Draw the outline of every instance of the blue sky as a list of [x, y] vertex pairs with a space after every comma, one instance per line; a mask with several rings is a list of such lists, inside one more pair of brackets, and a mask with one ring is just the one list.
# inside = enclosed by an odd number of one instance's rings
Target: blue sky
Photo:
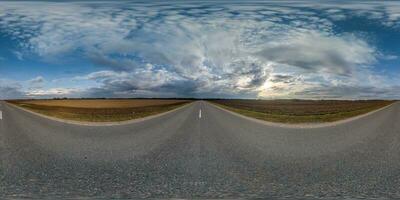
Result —
[[284, 98], [329, 99], [400, 99], [400, 1], [326, 1], [322, 2], [310, 1], [214, 1], [136, 2], [132, 1], [114, 2], [110, 1], [40, 2], [35, 1], [21, 2], [1, 1], [0, 9], [0, 99], [17, 98], [90, 97], [198, 97], [279, 99]]

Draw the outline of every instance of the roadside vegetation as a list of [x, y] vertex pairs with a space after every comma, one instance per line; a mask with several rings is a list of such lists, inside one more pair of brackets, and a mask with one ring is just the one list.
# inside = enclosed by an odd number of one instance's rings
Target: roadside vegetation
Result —
[[395, 101], [373, 100], [359, 100], [355, 101], [333, 100], [212, 100], [211, 102], [231, 111], [247, 116], [267, 121], [285, 123], [308, 123], [331, 122], [348, 118], [367, 113], [386, 106], [394, 102]]
[[162, 99], [65, 99], [61, 100], [10, 100], [8, 102], [26, 109], [45, 115], [62, 119], [72, 120], [86, 122], [111, 122], [122, 121], [146, 117], [152, 115], [168, 111], [179, 107], [192, 101], [187, 100]]

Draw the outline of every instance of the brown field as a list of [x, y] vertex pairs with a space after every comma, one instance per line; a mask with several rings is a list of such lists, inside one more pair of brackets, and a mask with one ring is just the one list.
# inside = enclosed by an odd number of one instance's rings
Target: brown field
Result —
[[355, 101], [331, 100], [213, 100], [212, 103], [215, 103], [229, 110], [251, 117], [272, 122], [291, 123], [307, 123], [330, 122], [345, 119], [366, 113], [383, 107], [393, 103], [393, 101], [374, 100], [362, 101], [363, 100]]
[[75, 99], [77, 100], [18, 100], [8, 101], [8, 102], [41, 114], [59, 118], [78, 121], [95, 122], [109, 122], [122, 121], [140, 118], [168, 111], [176, 108], [190, 102], [189, 100], [172, 100], [150, 99], [89, 99], [81, 100]]
[[173, 100], [167, 99], [163, 100], [155, 99], [79, 99], [67, 100], [61, 99], [63, 100], [23, 100], [17, 101], [24, 104], [38, 105], [47, 106], [71, 107], [80, 108], [132, 108], [136, 107], [155, 106], [173, 104], [185, 101], [186, 100]]

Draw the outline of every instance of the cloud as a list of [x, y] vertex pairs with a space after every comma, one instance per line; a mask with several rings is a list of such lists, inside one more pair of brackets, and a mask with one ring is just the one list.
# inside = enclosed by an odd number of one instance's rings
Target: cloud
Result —
[[[384, 2], [347, 3], [327, 2], [318, 4], [312, 1], [280, 2], [273, 1], [254, 4], [225, 3], [221, 2], [189, 3], [182, 2], [176, 5], [165, 3], [102, 2], [102, 4], [90, 2], [23, 2], [5, 2], [0, 9], [0, 29], [16, 39], [24, 53], [27, 51], [50, 63], [69, 58], [73, 59], [78, 58], [99, 69], [73, 79], [77, 81], [91, 81], [95, 86], [83, 89], [77, 87], [49, 89], [34, 88], [27, 92], [27, 96], [66, 95], [75, 95], [99, 97], [171, 96], [218, 97], [282, 97], [311, 96], [317, 98], [318, 91], [324, 96], [323, 88], [332, 88], [332, 96], [351, 97], [355, 95], [365, 96], [365, 90], [375, 94], [379, 88], [368, 90], [364, 88], [375, 88], [364, 80], [379, 76], [373, 69], [378, 59], [386, 57], [365, 38], [349, 33], [338, 33], [335, 29], [335, 21], [359, 17], [367, 17], [386, 25], [396, 26], [400, 4]], [[388, 93], [387, 89], [393, 86], [384, 81], [379, 81], [385, 94], [378, 94], [384, 97]], [[38, 78], [32, 82], [41, 83], [45, 80]], [[387, 59], [396, 59], [391, 56], [386, 56]]]
[[80, 91], [74, 88], [51, 88], [49, 89], [44, 90], [42, 89], [37, 89], [31, 90], [26, 93], [26, 96], [30, 97], [41, 98], [63, 97], [75, 97], [74, 93], [79, 93]]
[[20, 89], [19, 87], [7, 86], [0, 86], [0, 99], [6, 99], [21, 98], [25, 97], [24, 93], [19, 90]]
[[27, 81], [26, 81], [28, 89], [29, 90], [35, 90], [42, 89], [44, 85], [45, 81], [45, 80], [42, 76], [38, 76], [36, 77], [31, 79]]
[[307, 71], [314, 72], [324, 72], [342, 75], [351, 76], [353, 71], [361, 65], [371, 65], [376, 61], [375, 50], [364, 41], [351, 36], [340, 37], [336, 36], [327, 36], [317, 32], [297, 32], [292, 34], [290, 33], [286, 36], [277, 39], [282, 40], [283, 41], [266, 43], [265, 47], [259, 52], [257, 54], [266, 60], [301, 68]]
[[22, 87], [21, 85], [14, 81], [5, 79], [0, 79], [0, 99], [8, 99], [17, 98], [21, 98], [25, 97], [25, 94], [21, 91]]
[[13, 52], [16, 58], [21, 61], [24, 60], [23, 54], [22, 53], [18, 51], [15, 51]]
[[395, 60], [399, 58], [397, 55], [382, 55], [381, 58], [385, 60]]
[[270, 80], [271, 82], [276, 83], [282, 82], [285, 83], [290, 83], [296, 80], [296, 78], [290, 75], [285, 75], [277, 74], [273, 76]]
[[38, 76], [28, 81], [28, 83], [34, 85], [43, 83], [45, 80], [42, 76]]

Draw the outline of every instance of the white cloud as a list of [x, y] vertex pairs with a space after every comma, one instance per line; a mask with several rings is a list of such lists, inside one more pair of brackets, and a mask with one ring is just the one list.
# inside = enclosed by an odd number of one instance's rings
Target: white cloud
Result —
[[360, 66], [373, 64], [376, 60], [376, 53], [374, 48], [373, 48], [364, 41], [353, 36], [344, 36], [324, 35], [319, 32], [311, 31], [305, 32], [294, 32], [284, 33], [270, 42], [266, 43], [264, 48], [259, 52], [257, 54], [265, 59], [265, 60], [301, 68], [314, 73], [331, 73], [339, 75], [346, 75], [351, 76], [354, 70], [360, 67]]
[[30, 97], [39, 97], [44, 98], [44, 97], [48, 98], [55, 97], [63, 97], [70, 96], [68, 97], [74, 96], [74, 93], [78, 93], [80, 92], [78, 89], [74, 88], [52, 88], [48, 89], [38, 89], [32, 90], [27, 92], [26, 95]]
[[382, 55], [379, 57], [385, 60], [395, 60], [399, 58], [397, 55]]
[[13, 51], [14, 54], [17, 59], [21, 61], [24, 60], [23, 54], [21, 52], [17, 51]]

